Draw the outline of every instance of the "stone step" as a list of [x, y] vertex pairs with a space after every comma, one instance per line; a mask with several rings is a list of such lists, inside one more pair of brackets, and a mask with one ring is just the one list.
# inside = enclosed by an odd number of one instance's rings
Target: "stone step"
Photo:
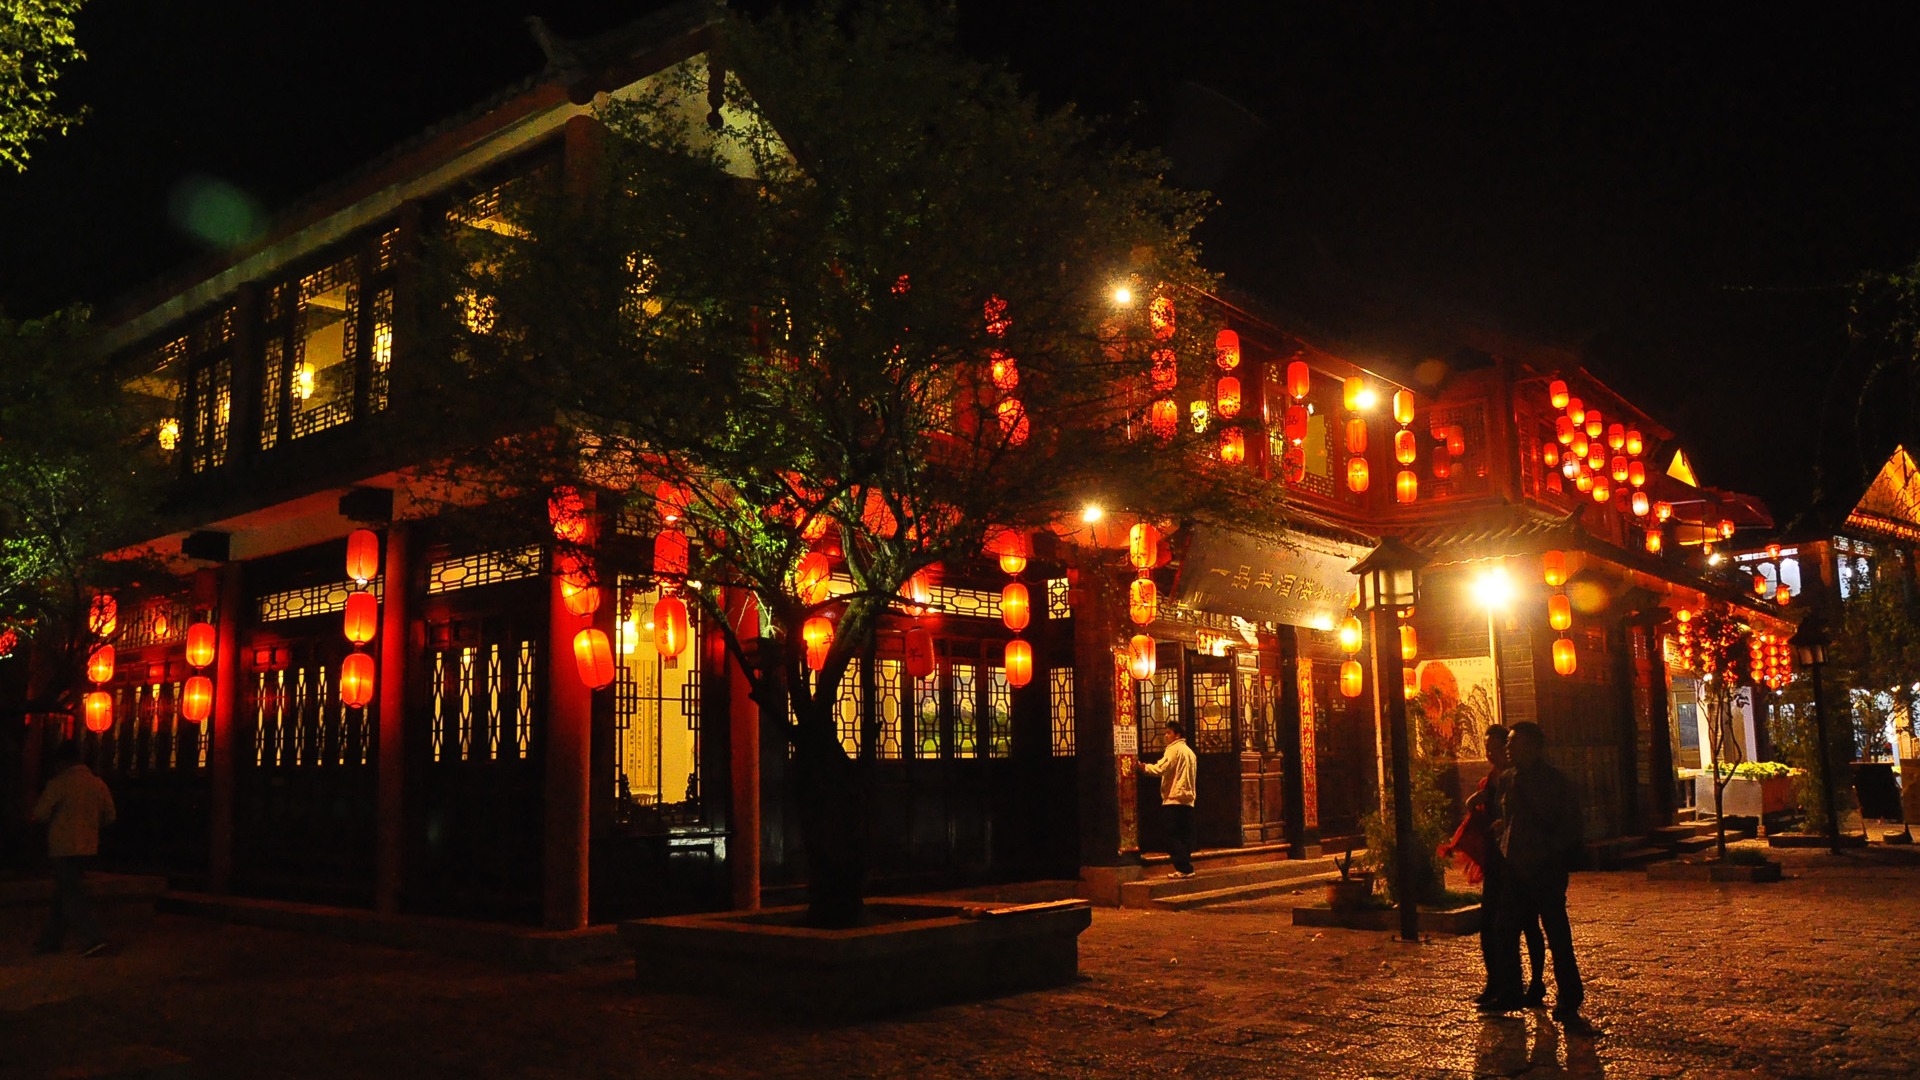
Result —
[[1147, 906], [1168, 910], [1181, 911], [1254, 900], [1314, 887], [1340, 878], [1337, 869], [1294, 877], [1283, 877], [1270, 880], [1150, 899]]
[[[1283, 841], [1232, 848], [1195, 850], [1190, 858], [1197, 870], [1213, 867], [1266, 863], [1289, 858], [1292, 845]], [[1171, 869], [1170, 857], [1161, 851], [1141, 855], [1141, 864], [1148, 868]]]
[[1635, 870], [1642, 869], [1650, 864], [1672, 859], [1675, 853], [1670, 850], [1658, 847], [1643, 846], [1622, 853], [1617, 857], [1616, 868], [1623, 870]]
[[1657, 827], [1648, 833], [1647, 842], [1655, 846], [1677, 848], [1682, 844], [1713, 833], [1714, 827], [1711, 821], [1705, 822], [1691, 822], [1677, 825]]
[[1716, 838], [1711, 835], [1702, 835], [1685, 840], [1673, 845], [1671, 849], [1675, 854], [1692, 854], [1716, 847]]
[[1122, 883], [1120, 887], [1120, 906], [1134, 908], [1158, 906], [1155, 902], [1163, 899], [1237, 887], [1296, 880], [1331, 873], [1337, 876], [1338, 870], [1332, 857], [1293, 860], [1269, 858], [1265, 861], [1211, 866], [1205, 865], [1196, 857], [1196, 876], [1189, 878], [1175, 878], [1164, 875], [1156, 875]]

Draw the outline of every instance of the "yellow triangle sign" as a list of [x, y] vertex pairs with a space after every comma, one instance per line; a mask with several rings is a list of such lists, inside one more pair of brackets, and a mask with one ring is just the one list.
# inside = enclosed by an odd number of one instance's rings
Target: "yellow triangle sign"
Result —
[[1690, 463], [1683, 450], [1676, 449], [1672, 460], [1667, 470], [1667, 475], [1689, 486], [1699, 487], [1698, 483]]

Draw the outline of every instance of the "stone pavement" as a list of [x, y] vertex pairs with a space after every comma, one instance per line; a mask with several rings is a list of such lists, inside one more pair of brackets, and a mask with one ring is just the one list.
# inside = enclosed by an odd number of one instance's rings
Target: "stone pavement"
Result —
[[0, 927], [0, 1077], [383, 1077], [432, 1078], [1001, 1076], [1274, 1077], [1661, 1077], [1920, 1076], [1920, 865], [1884, 851], [1837, 859], [1819, 853], [1787, 852], [1788, 881], [1767, 886], [1648, 881], [1640, 874], [1578, 875], [1570, 901], [1597, 1037], [1563, 1035], [1542, 1011], [1483, 1019], [1464, 1000], [1481, 985], [1471, 937], [1405, 945], [1384, 934], [1292, 928], [1286, 897], [1188, 913], [1101, 909], [1082, 941], [1082, 981], [1074, 986], [833, 1029], [803, 1026], [686, 996], [639, 979], [623, 964], [552, 975], [282, 932], [161, 916], [129, 937], [121, 954], [96, 960], [28, 955], [31, 927]]

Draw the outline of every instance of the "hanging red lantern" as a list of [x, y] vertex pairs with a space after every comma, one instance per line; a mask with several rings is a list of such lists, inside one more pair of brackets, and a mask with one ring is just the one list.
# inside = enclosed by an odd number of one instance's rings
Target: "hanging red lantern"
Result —
[[1362, 666], [1358, 661], [1349, 659], [1341, 665], [1339, 677], [1340, 691], [1344, 697], [1353, 698], [1360, 696], [1364, 687], [1364, 679]]
[[1283, 434], [1288, 444], [1297, 445], [1303, 444], [1307, 436], [1309, 420], [1309, 414], [1305, 406], [1295, 404], [1286, 408], [1283, 421]]
[[1556, 593], [1548, 597], [1549, 624], [1555, 631], [1565, 631], [1571, 626], [1572, 616], [1569, 598], [1565, 594]]
[[1570, 638], [1562, 637], [1554, 642], [1552, 649], [1553, 664], [1556, 672], [1564, 676], [1572, 674], [1577, 668], [1577, 654], [1574, 642]]
[[104, 593], [94, 596], [89, 605], [88, 624], [90, 632], [95, 636], [104, 639], [112, 636], [117, 628], [117, 602], [113, 596]]
[[1129, 616], [1134, 623], [1143, 626], [1151, 624], [1157, 617], [1157, 587], [1150, 577], [1142, 576], [1134, 580], [1130, 586], [1129, 605]]
[[358, 584], [364, 586], [378, 576], [380, 571], [380, 552], [379, 537], [372, 529], [355, 529], [347, 538], [346, 569], [347, 576]]
[[1177, 356], [1172, 349], [1155, 349], [1150, 355], [1150, 378], [1153, 388], [1160, 391], [1171, 391], [1178, 385], [1178, 365]]
[[1154, 297], [1149, 305], [1148, 314], [1149, 326], [1156, 339], [1166, 340], [1172, 337], [1176, 329], [1176, 310], [1173, 300], [1163, 295]]
[[934, 673], [936, 657], [934, 640], [930, 632], [922, 627], [915, 626], [906, 631], [904, 638], [904, 655], [906, 672], [912, 679], [926, 679]]
[[597, 586], [580, 584], [577, 578], [563, 576], [560, 580], [563, 604], [572, 615], [585, 617], [598, 610], [600, 603], [600, 591]]
[[1347, 467], [1347, 484], [1350, 490], [1355, 493], [1363, 493], [1368, 489], [1370, 481], [1369, 465], [1365, 458], [1356, 456], [1349, 459]]
[[829, 561], [825, 555], [819, 552], [808, 552], [800, 557], [795, 566], [794, 575], [794, 585], [796, 594], [804, 604], [811, 606], [823, 602], [828, 596], [830, 589], [831, 570]]
[[1673, 511], [1671, 504], [1664, 501], [1656, 501], [1653, 508], [1655, 517], [1657, 521], [1664, 523], [1672, 517]]
[[1563, 481], [1561, 473], [1556, 471], [1547, 473], [1545, 479], [1547, 488], [1549, 492], [1557, 494], [1563, 492]]
[[1401, 657], [1404, 662], [1411, 662], [1417, 659], [1418, 653], [1417, 633], [1414, 627], [1410, 624], [1403, 622], [1399, 628]]
[[1417, 500], [1419, 483], [1417, 474], [1410, 470], [1401, 470], [1396, 479], [1396, 500], [1401, 503], [1410, 503]]
[[1597, 474], [1606, 471], [1608, 465], [1604, 449], [1598, 442], [1591, 444], [1591, 451], [1587, 461], [1588, 469]]
[[1299, 484], [1305, 480], [1305, 454], [1304, 447], [1298, 445], [1288, 446], [1282, 457], [1281, 472], [1283, 482], [1290, 484]]
[[654, 553], [653, 567], [655, 575], [670, 578], [684, 578], [689, 571], [690, 549], [690, 538], [686, 533], [677, 529], [666, 529], [657, 534], [654, 541]]
[[1435, 478], [1439, 480], [1445, 480], [1450, 477], [1452, 469], [1452, 456], [1444, 446], [1436, 448], [1431, 457], [1431, 467]]
[[1638, 460], [1633, 460], [1628, 463], [1627, 474], [1627, 481], [1635, 488], [1643, 487], [1647, 479], [1644, 463]]
[[1017, 575], [1026, 568], [1031, 552], [1030, 542], [1025, 532], [1004, 527], [996, 527], [989, 530], [986, 547], [988, 552], [997, 555], [1000, 568], [1009, 575]]
[[582, 682], [591, 689], [601, 689], [611, 684], [615, 677], [615, 667], [609, 640], [604, 631], [596, 628], [587, 628], [580, 631], [574, 636], [573, 647], [578, 675]]
[[1637, 429], [1629, 428], [1626, 434], [1624, 449], [1628, 455], [1636, 457], [1642, 454], [1644, 450], [1644, 439], [1642, 433]]
[[1568, 445], [1572, 443], [1575, 433], [1573, 422], [1569, 417], [1563, 415], [1555, 419], [1556, 441], [1562, 445]]
[[196, 675], [187, 679], [182, 688], [180, 700], [180, 714], [186, 720], [193, 723], [200, 723], [206, 720], [210, 713], [213, 696], [213, 687], [211, 679], [202, 675]]
[[1019, 381], [1018, 367], [1015, 358], [997, 350], [990, 355], [990, 376], [993, 383], [1000, 390], [1011, 391], [1017, 388]]
[[1567, 407], [1570, 397], [1568, 384], [1564, 380], [1554, 379], [1549, 383], [1549, 396], [1552, 407], [1556, 409], [1563, 409]]
[[1304, 361], [1296, 360], [1289, 363], [1286, 370], [1286, 384], [1288, 395], [1297, 400], [1305, 398], [1309, 392], [1311, 379], [1309, 367]]
[[185, 659], [190, 666], [197, 669], [210, 665], [216, 657], [217, 637], [215, 627], [208, 622], [195, 622], [188, 627], [185, 640]]
[[1415, 401], [1413, 391], [1403, 389], [1395, 392], [1392, 399], [1392, 405], [1394, 418], [1397, 423], [1403, 426], [1412, 424], [1415, 417]]
[[1650, 510], [1650, 503], [1645, 492], [1636, 490], [1632, 494], [1630, 503], [1632, 512], [1636, 517], [1646, 517]]
[[1153, 679], [1157, 670], [1157, 645], [1153, 638], [1144, 634], [1136, 634], [1129, 640], [1127, 665], [1129, 673], [1134, 680], [1143, 682]]
[[95, 691], [85, 694], [83, 701], [85, 726], [90, 732], [99, 733], [107, 731], [113, 725], [113, 704], [111, 695], [103, 691]]
[[1148, 424], [1150, 431], [1161, 440], [1170, 440], [1178, 430], [1178, 411], [1177, 404], [1169, 398], [1153, 401], [1150, 410]]
[[1628, 460], [1623, 456], [1616, 456], [1611, 459], [1609, 471], [1614, 483], [1625, 483], [1629, 478]]
[[1030, 599], [1027, 586], [1019, 582], [1012, 582], [1003, 587], [1000, 606], [1003, 623], [1011, 630], [1018, 631], [1025, 629], [1030, 623]]
[[816, 672], [824, 668], [834, 634], [833, 626], [830, 620], [822, 616], [815, 616], [806, 620], [802, 628], [802, 638], [805, 649], [805, 661], [808, 668]]
[[1558, 467], [1561, 459], [1557, 445], [1551, 443], [1541, 444], [1540, 453], [1540, 459], [1543, 466], [1549, 469]]
[[1009, 398], [1000, 402], [997, 408], [1002, 434], [1008, 444], [1012, 446], [1021, 446], [1028, 440], [1030, 433], [1030, 421], [1022, 403], [1016, 398]]
[[916, 612], [931, 603], [931, 587], [926, 570], [922, 569], [911, 574], [903, 584], [900, 591], [901, 597], [907, 601], [910, 609]]
[[1242, 463], [1245, 456], [1244, 436], [1240, 428], [1227, 428], [1222, 430], [1220, 442], [1220, 457], [1223, 462], [1230, 465]]
[[1215, 357], [1217, 366], [1224, 371], [1231, 371], [1237, 368], [1241, 361], [1241, 347], [1239, 338], [1236, 332], [1230, 329], [1223, 329], [1216, 334]]
[[669, 525], [675, 525], [684, 519], [692, 501], [692, 492], [687, 488], [667, 482], [662, 482], [654, 489], [656, 509], [663, 521]]
[[347, 594], [344, 618], [344, 632], [347, 639], [355, 645], [364, 645], [376, 636], [378, 619], [378, 602], [371, 591], [360, 591]]
[[562, 542], [578, 544], [586, 540], [589, 530], [585, 501], [578, 490], [572, 486], [562, 485], [554, 488], [548, 500], [549, 517], [554, 536]]
[[1360, 455], [1366, 453], [1368, 441], [1366, 421], [1356, 416], [1348, 420], [1345, 428], [1346, 448], [1349, 454]]
[[1409, 701], [1417, 696], [1419, 691], [1416, 671], [1412, 668], [1402, 668], [1403, 682], [1403, 694]]
[[104, 644], [94, 649], [90, 654], [86, 666], [87, 679], [96, 684], [103, 684], [112, 680], [115, 669], [115, 650], [112, 645]]
[[[364, 708], [372, 701], [374, 693], [375, 671], [373, 658], [365, 653], [355, 652], [349, 654], [342, 662], [339, 681], [341, 703], [348, 708]], [[606, 640], [603, 633], [600, 640], [604, 649]]]
[[1645, 551], [1657, 554], [1662, 550], [1663, 543], [1661, 531], [1656, 528], [1649, 528], [1645, 534]]
[[1543, 552], [1542, 559], [1543, 580], [1548, 586], [1556, 588], [1563, 586], [1567, 578], [1566, 559], [1564, 552], [1556, 550]]
[[1030, 643], [1023, 639], [1015, 638], [1006, 643], [1004, 655], [1004, 667], [1006, 680], [1010, 687], [1018, 688], [1027, 685], [1031, 680], [1033, 669], [1033, 652]]
[[690, 633], [688, 609], [684, 600], [677, 596], [664, 596], [656, 602], [653, 612], [653, 639], [656, 650], [662, 657], [677, 657], [687, 646]]
[[1730, 520], [1724, 519], [1719, 522], [1719, 530], [1720, 536], [1724, 539], [1731, 539], [1735, 532], [1735, 524]]
[[1158, 529], [1153, 525], [1143, 522], [1134, 524], [1129, 531], [1129, 562], [1132, 567], [1142, 570], [1150, 569], [1158, 565], [1160, 554], [1160, 537]]
[[1788, 585], [1782, 584], [1776, 587], [1774, 598], [1777, 604], [1784, 606], [1788, 604], [1791, 598], [1791, 591]]
[[1350, 412], [1359, 411], [1366, 390], [1364, 379], [1358, 376], [1350, 376], [1343, 381], [1343, 404], [1345, 409]]
[[1587, 414], [1583, 403], [1579, 397], [1571, 397], [1566, 406], [1566, 414], [1572, 424], [1577, 427], [1583, 424]]
[[1237, 378], [1230, 376], [1222, 376], [1216, 384], [1216, 407], [1220, 416], [1225, 419], [1230, 419], [1238, 415], [1242, 404], [1240, 383]]
[[1605, 431], [1605, 423], [1604, 418], [1600, 410], [1595, 409], [1589, 411], [1586, 415], [1583, 426], [1589, 438], [1596, 440], [1601, 439]]
[[1605, 504], [1611, 499], [1612, 488], [1610, 483], [1605, 476], [1598, 476], [1593, 479], [1591, 494], [1595, 502], [1599, 504]]
[[1339, 649], [1348, 654], [1357, 654], [1363, 643], [1363, 627], [1357, 616], [1350, 614], [1338, 627], [1337, 638]]
[[1618, 451], [1623, 449], [1626, 443], [1626, 430], [1623, 424], [1615, 423], [1608, 427], [1606, 435], [1608, 446], [1612, 449]]
[[1410, 465], [1416, 460], [1417, 452], [1417, 441], [1414, 433], [1409, 430], [1395, 431], [1393, 443], [1396, 461], [1403, 465]]
[[1592, 489], [1593, 485], [1593, 477], [1583, 467], [1577, 475], [1576, 484], [1576, 489], [1583, 494], [1589, 493]]

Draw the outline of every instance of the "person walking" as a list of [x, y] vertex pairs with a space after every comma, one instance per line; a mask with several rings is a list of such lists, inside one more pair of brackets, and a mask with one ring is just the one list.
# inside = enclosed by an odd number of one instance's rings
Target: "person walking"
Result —
[[82, 762], [75, 742], [64, 741], [51, 756], [59, 770], [46, 785], [31, 814], [35, 822], [48, 825], [48, 846], [55, 887], [51, 915], [46, 928], [36, 944], [36, 953], [59, 952], [70, 929], [80, 934], [84, 957], [104, 954], [110, 948], [92, 914], [85, 892], [83, 877], [85, 869], [97, 853], [100, 829], [116, 821], [115, 805], [106, 784]]
[[1173, 877], [1188, 878], [1195, 875], [1191, 859], [1194, 843], [1194, 809], [1196, 794], [1197, 761], [1194, 752], [1184, 739], [1183, 727], [1178, 720], [1168, 720], [1165, 725], [1167, 744], [1158, 762], [1138, 767], [1159, 779], [1162, 807], [1168, 826], [1168, 854], [1174, 869]]
[[[1498, 848], [1493, 826], [1500, 812], [1501, 776], [1512, 765], [1507, 750], [1509, 731], [1496, 723], [1485, 734], [1486, 758], [1491, 768], [1466, 803], [1466, 814], [1451, 840], [1441, 846], [1441, 856], [1452, 855], [1464, 865], [1467, 879], [1482, 884], [1482, 898], [1479, 940], [1486, 980], [1482, 990], [1473, 1000], [1478, 1006], [1520, 995], [1529, 1006], [1544, 1002], [1545, 941], [1537, 917], [1522, 924], [1532, 978], [1523, 993], [1519, 981], [1518, 955], [1514, 955], [1510, 965], [1502, 961], [1502, 951], [1517, 951], [1519, 942], [1502, 938], [1497, 917], [1506, 898], [1508, 870]], [[1510, 986], [1501, 985], [1501, 979], [1510, 969], [1516, 977]]]
[[1507, 992], [1486, 1007], [1499, 1012], [1525, 1006], [1525, 998], [1509, 992], [1519, 986], [1518, 937], [1529, 920], [1539, 921], [1552, 959], [1555, 988], [1554, 1019], [1570, 1026], [1585, 1026], [1579, 1014], [1585, 994], [1574, 951], [1566, 905], [1568, 881], [1584, 839], [1584, 823], [1576, 792], [1568, 776], [1544, 760], [1544, 736], [1538, 724], [1529, 721], [1513, 724], [1508, 746], [1513, 766], [1501, 778], [1502, 817], [1495, 827], [1506, 870], [1503, 896], [1497, 918], [1504, 942], [1515, 943], [1497, 958], [1505, 973], [1498, 985]]

